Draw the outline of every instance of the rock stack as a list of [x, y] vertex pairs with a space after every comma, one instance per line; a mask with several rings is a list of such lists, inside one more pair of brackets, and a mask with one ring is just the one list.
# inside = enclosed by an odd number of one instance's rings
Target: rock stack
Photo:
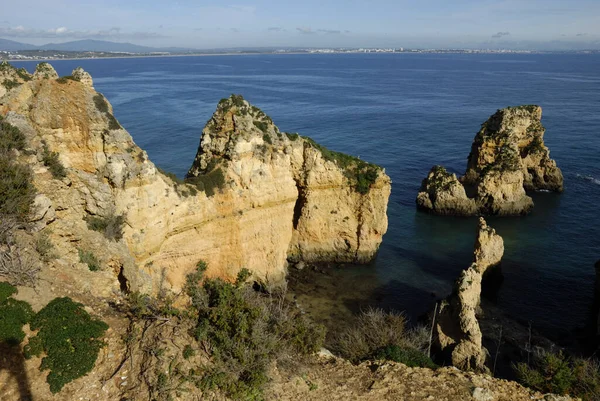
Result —
[[498, 111], [485, 122], [473, 141], [465, 175], [459, 179], [454, 175], [447, 172], [443, 167], [435, 166], [423, 181], [416, 202], [419, 208], [438, 214], [467, 216], [480, 214], [491, 215], [519, 215], [528, 213], [533, 207], [533, 200], [526, 194], [526, 190], [543, 190], [559, 192], [563, 191], [563, 176], [555, 161], [550, 158], [548, 149], [543, 142], [545, 130], [541, 123], [542, 109], [538, 106], [530, 106], [509, 107]]

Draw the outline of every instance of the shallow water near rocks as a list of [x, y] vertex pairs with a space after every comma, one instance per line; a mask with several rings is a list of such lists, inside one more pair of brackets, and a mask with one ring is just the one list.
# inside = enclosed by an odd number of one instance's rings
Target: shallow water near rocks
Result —
[[[536, 206], [531, 216], [510, 218], [490, 218], [488, 222], [504, 237], [506, 249], [502, 267], [503, 281], [493, 300], [502, 311], [523, 321], [531, 321], [533, 327], [557, 339], [588, 323], [593, 299], [594, 262], [600, 258], [600, 215], [597, 202], [600, 196], [600, 55], [523, 55], [347, 54], [343, 55], [263, 55], [82, 60], [52, 62], [60, 75], [67, 75], [79, 64], [93, 75], [96, 89], [104, 93], [115, 108], [115, 116], [158, 166], [183, 176], [194, 159], [202, 128], [221, 98], [237, 92], [267, 113], [282, 130], [307, 135], [326, 146], [384, 166], [394, 182], [388, 210], [389, 228], [377, 259], [369, 266], [334, 268], [324, 274], [310, 275], [310, 281], [297, 289], [298, 300], [332, 323], [346, 319], [348, 314], [374, 303], [383, 307], [406, 311], [413, 319], [432, 307], [436, 298], [448, 294], [457, 275], [470, 263], [478, 219], [439, 217], [416, 212], [414, 200], [420, 183], [432, 165], [440, 164], [457, 173], [463, 173], [472, 140], [479, 127], [496, 109], [510, 105], [539, 104], [544, 108], [545, 141], [566, 178], [564, 194], [533, 193]], [[14, 63], [33, 71], [34, 62]]]

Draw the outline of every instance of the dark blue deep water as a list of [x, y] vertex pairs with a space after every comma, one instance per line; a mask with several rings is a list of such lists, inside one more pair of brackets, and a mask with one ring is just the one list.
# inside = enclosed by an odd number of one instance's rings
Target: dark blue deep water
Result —
[[[388, 211], [389, 227], [376, 262], [370, 267], [349, 268], [340, 274], [357, 288], [368, 281], [385, 306], [406, 310], [413, 317], [433, 306], [435, 296], [444, 296], [461, 270], [470, 264], [477, 220], [430, 216], [416, 211], [414, 201], [419, 185], [431, 166], [439, 163], [458, 173], [464, 172], [471, 142], [480, 125], [498, 108], [522, 104], [538, 104], [543, 107], [546, 142], [565, 177], [565, 192], [561, 194], [534, 193], [535, 208], [531, 216], [487, 220], [504, 237], [506, 249], [502, 269], [505, 278], [494, 302], [509, 315], [527, 321], [546, 333], [558, 335], [586, 325], [593, 299], [594, 263], [600, 256], [600, 55], [266, 55], [83, 60], [52, 62], [60, 75], [67, 75], [79, 64], [93, 75], [96, 89], [104, 93], [114, 107], [116, 117], [157, 165], [183, 176], [194, 158], [202, 128], [221, 98], [237, 92], [269, 114], [281, 130], [308, 135], [328, 147], [382, 165], [394, 182]], [[18, 63], [32, 70], [34, 63]]]

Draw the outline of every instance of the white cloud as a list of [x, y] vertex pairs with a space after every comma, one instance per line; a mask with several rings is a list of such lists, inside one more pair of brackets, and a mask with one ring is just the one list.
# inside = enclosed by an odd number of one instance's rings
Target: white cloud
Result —
[[122, 32], [120, 27], [115, 27], [105, 30], [84, 30], [86, 31], [70, 30], [65, 26], [44, 30], [29, 28], [19, 25], [20, 26], [4, 28], [0, 27], [0, 36], [19, 38], [54, 38], [77, 39], [116, 39], [120, 40], [129, 39], [146, 39], [163, 38], [166, 36], [153, 32]]

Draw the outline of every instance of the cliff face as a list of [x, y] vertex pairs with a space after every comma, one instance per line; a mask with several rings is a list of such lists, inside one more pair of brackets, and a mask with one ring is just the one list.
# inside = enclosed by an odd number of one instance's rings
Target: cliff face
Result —
[[[185, 182], [160, 172], [112, 115], [112, 107], [104, 97], [93, 89], [91, 76], [80, 69], [73, 71], [72, 79], [58, 78], [52, 67], [44, 63], [33, 76], [26, 74], [0, 98], [0, 114], [27, 134], [30, 151], [20, 157], [33, 167], [41, 206], [38, 230], [47, 229], [58, 249], [60, 263], [74, 264], [85, 270], [79, 261], [78, 249], [93, 249], [106, 271], [98, 273], [106, 281], [89, 290], [103, 296], [120, 286], [153, 293], [163, 286], [178, 291], [182, 287], [185, 277], [201, 258], [209, 264], [208, 275], [233, 279], [241, 268], [249, 268], [257, 279], [277, 282], [285, 276], [286, 259], [310, 261], [364, 262], [373, 258], [387, 228], [386, 208], [390, 190], [390, 180], [381, 169], [348, 156], [328, 151], [306, 138], [282, 133], [262, 111], [236, 96], [223, 100], [203, 131], [199, 151]], [[89, 229], [89, 218], [111, 219], [120, 216], [124, 219], [122, 240], [109, 240], [101, 233]], [[43, 152], [57, 152], [68, 173], [64, 178], [53, 178], [43, 160]], [[4, 66], [0, 80], [19, 76], [15, 68]]]
[[[500, 110], [484, 123], [475, 138], [468, 159], [467, 171], [460, 181], [461, 190], [453, 187], [451, 191], [445, 186], [434, 185], [440, 174], [432, 177], [432, 173], [424, 180], [417, 198], [418, 207], [440, 214], [470, 215], [481, 214], [504, 215], [516, 215], [529, 213], [533, 206], [533, 200], [526, 194], [525, 190], [547, 190], [559, 192], [563, 191], [563, 175], [554, 160], [550, 159], [548, 150], [543, 141], [545, 130], [541, 123], [542, 108], [538, 106], [508, 107]], [[465, 198], [473, 201], [475, 208], [463, 206], [468, 203]]]
[[486, 371], [485, 363], [488, 353], [482, 344], [482, 335], [477, 318], [480, 303], [482, 279], [488, 269], [499, 264], [503, 255], [504, 250], [503, 239], [490, 227], [486, 223], [484, 219], [480, 218], [478, 235], [475, 243], [474, 262], [470, 267], [463, 271], [455, 284], [453, 293], [441, 303], [437, 320], [434, 328], [438, 347], [448, 358], [452, 365], [464, 370], [471, 370]]

